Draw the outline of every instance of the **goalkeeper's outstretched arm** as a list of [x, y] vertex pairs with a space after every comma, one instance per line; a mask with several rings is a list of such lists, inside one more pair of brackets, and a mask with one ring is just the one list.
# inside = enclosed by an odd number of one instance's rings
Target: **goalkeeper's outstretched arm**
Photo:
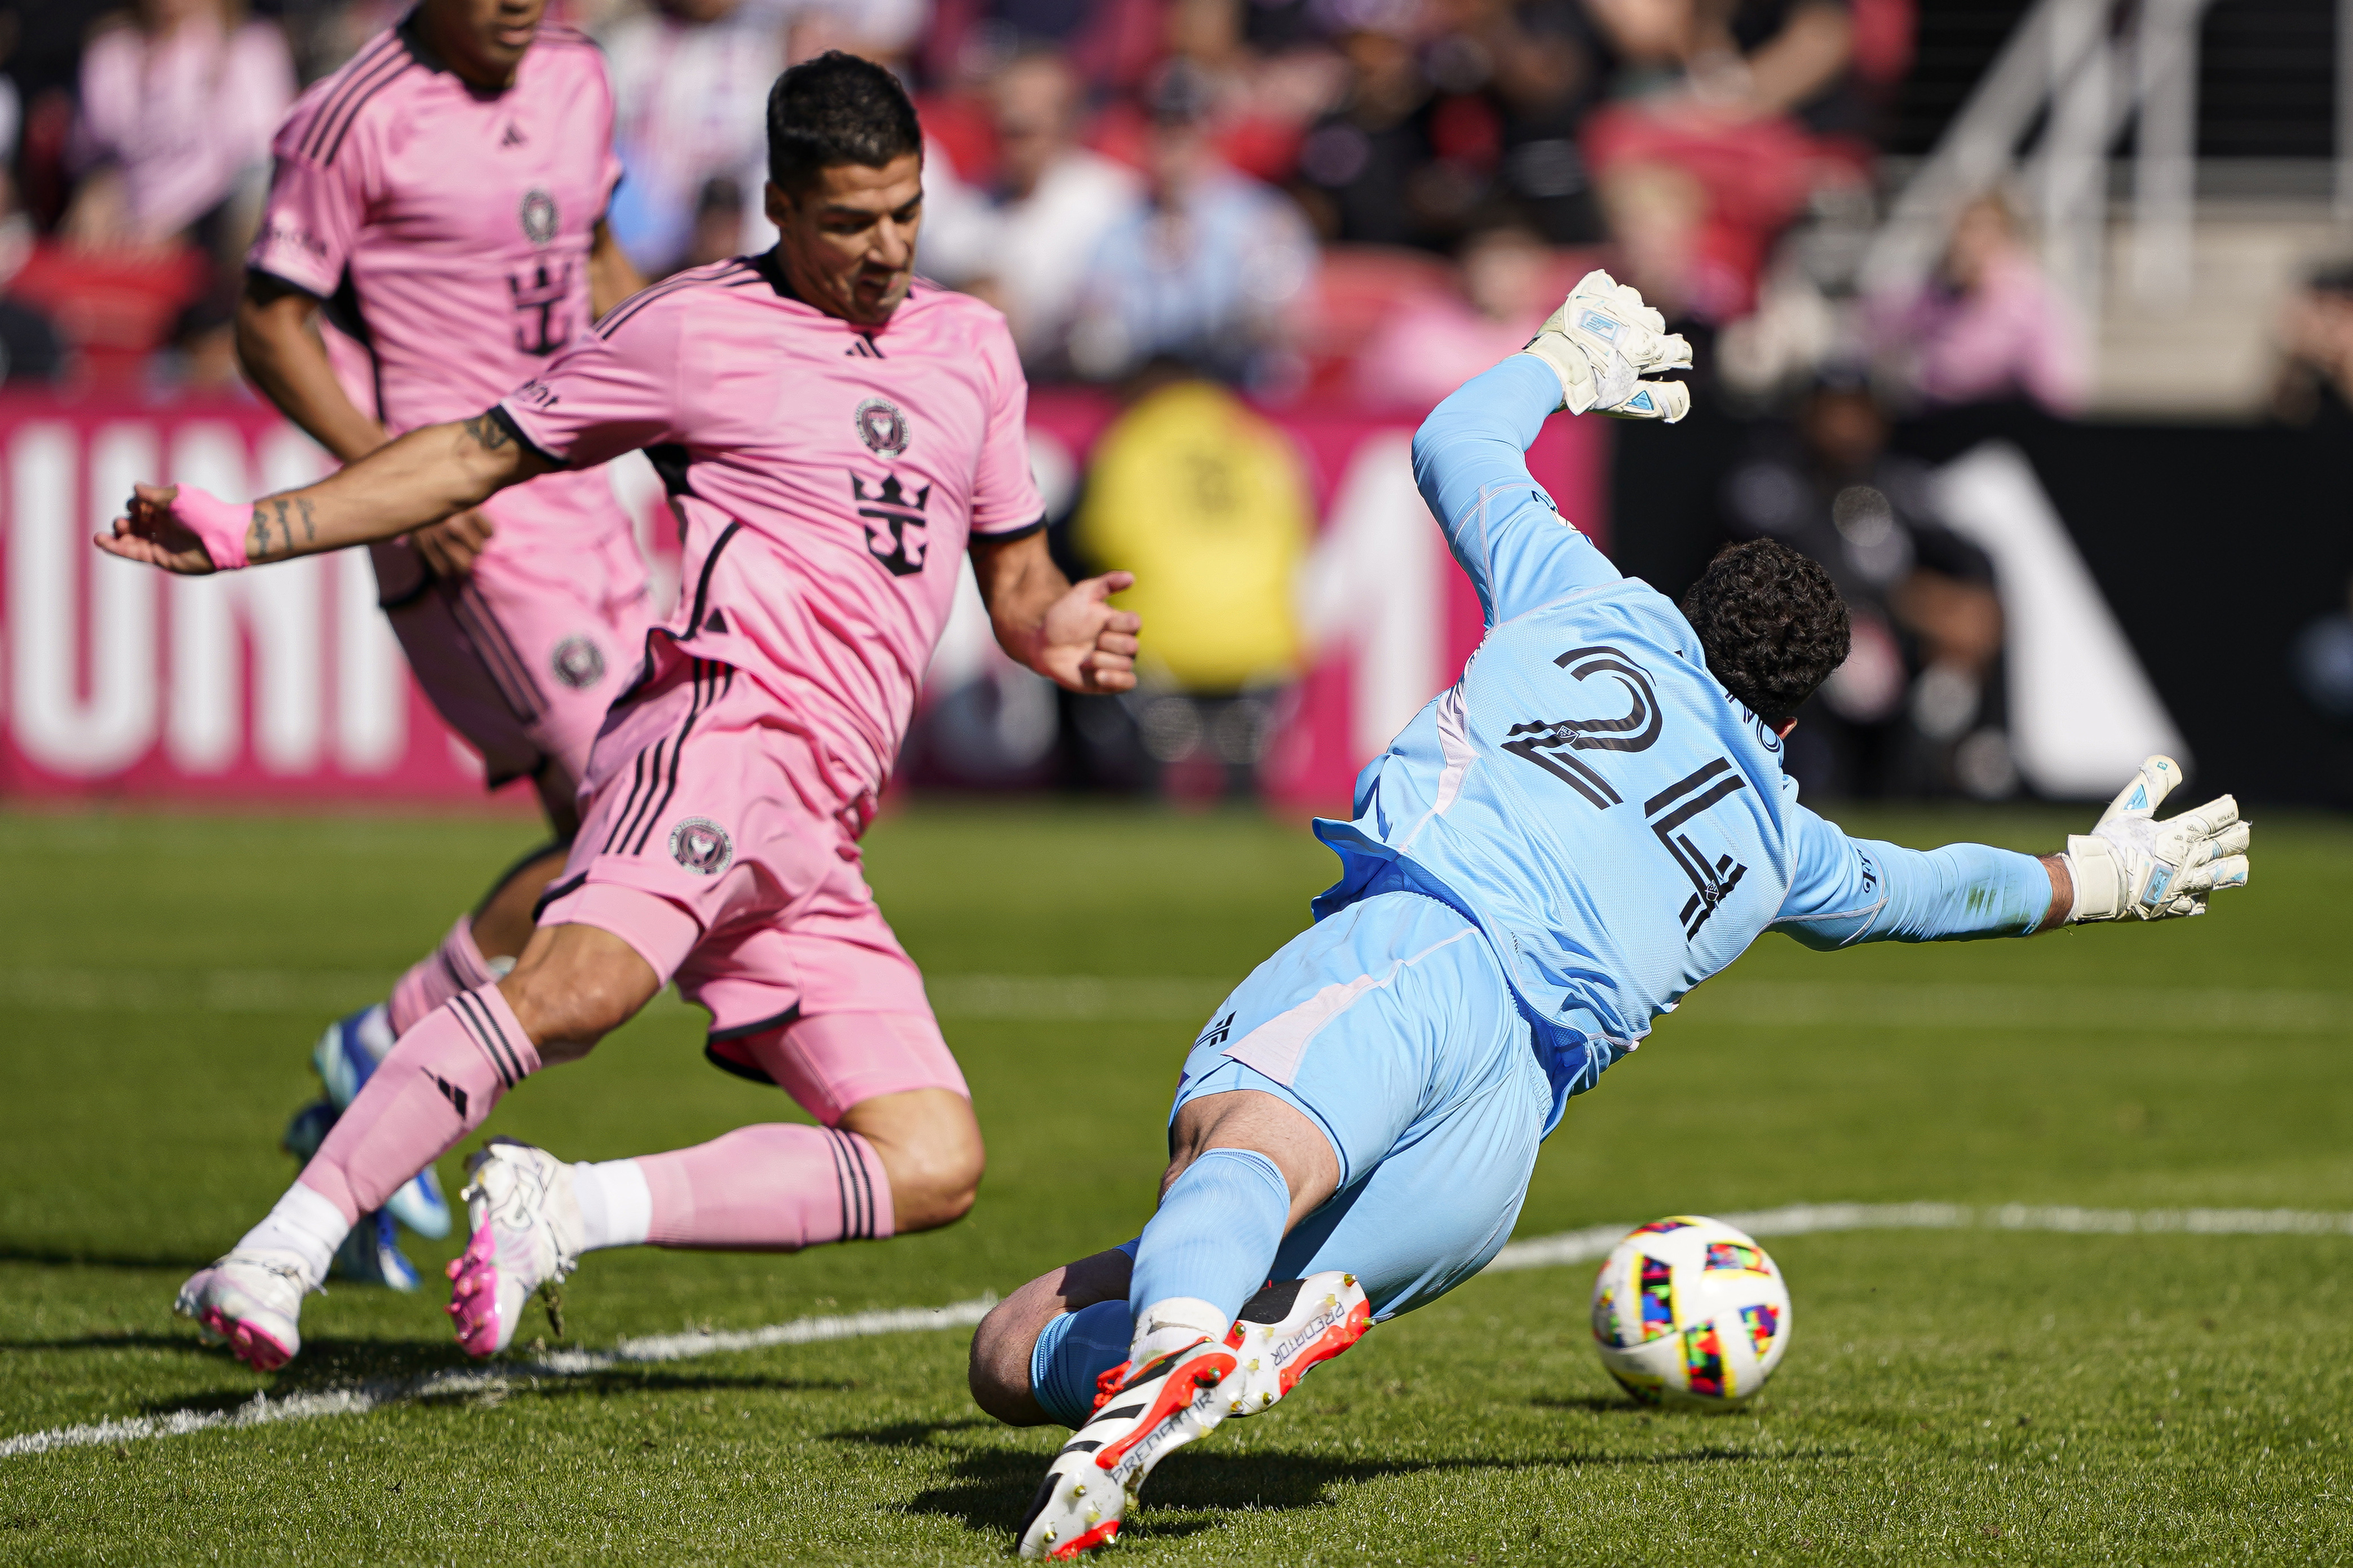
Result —
[[2212, 891], [2246, 885], [2251, 829], [2228, 795], [2159, 823], [2154, 811], [2182, 776], [2178, 763], [2160, 756], [2149, 758], [2087, 836], [2071, 836], [2065, 852], [2034, 857], [1968, 843], [1924, 851], [1853, 838], [1800, 806], [1792, 822], [1798, 865], [1778, 926], [1810, 946], [1831, 949], [1873, 941], [1926, 942], [2026, 935], [2072, 923], [2127, 918], [2151, 920], [2201, 914]]

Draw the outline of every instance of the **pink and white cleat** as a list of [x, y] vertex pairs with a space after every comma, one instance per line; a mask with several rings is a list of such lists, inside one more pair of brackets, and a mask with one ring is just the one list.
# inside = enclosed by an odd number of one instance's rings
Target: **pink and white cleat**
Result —
[[260, 1372], [275, 1372], [299, 1353], [301, 1342], [298, 1322], [302, 1298], [312, 1288], [301, 1259], [290, 1251], [234, 1250], [185, 1281], [173, 1305], [176, 1314], [196, 1321], [201, 1340], [209, 1344], [226, 1343], [238, 1360]]
[[459, 1194], [466, 1203], [471, 1236], [466, 1250], [446, 1268], [453, 1286], [449, 1308], [460, 1346], [470, 1355], [486, 1358], [506, 1348], [514, 1337], [523, 1306], [534, 1290], [565, 1279], [577, 1267], [585, 1230], [570, 1168], [547, 1152], [509, 1138], [493, 1138], [466, 1163], [470, 1183]]

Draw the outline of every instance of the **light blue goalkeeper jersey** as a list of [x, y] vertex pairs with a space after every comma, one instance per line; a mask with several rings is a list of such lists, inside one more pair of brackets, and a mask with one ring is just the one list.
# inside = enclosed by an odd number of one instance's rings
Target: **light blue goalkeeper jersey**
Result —
[[1968, 844], [1923, 852], [1850, 837], [1799, 803], [1778, 739], [1707, 671], [1697, 636], [1667, 596], [1617, 572], [1531, 479], [1523, 454], [1558, 400], [1558, 381], [1539, 360], [1518, 354], [1464, 385], [1429, 417], [1413, 445], [1419, 485], [1482, 602], [1488, 632], [1454, 685], [1425, 707], [1357, 780], [1353, 822], [1318, 821], [1314, 830], [1343, 859], [1342, 879], [1314, 901], [1319, 919], [1374, 893], [1407, 887], [1444, 900], [1482, 928], [1529, 1018], [1555, 1091], [1552, 1122], [1691, 988], [1732, 963], [1764, 930], [1779, 925], [1811, 947], [2031, 933], [2052, 899], [2048, 876], [2033, 858]]

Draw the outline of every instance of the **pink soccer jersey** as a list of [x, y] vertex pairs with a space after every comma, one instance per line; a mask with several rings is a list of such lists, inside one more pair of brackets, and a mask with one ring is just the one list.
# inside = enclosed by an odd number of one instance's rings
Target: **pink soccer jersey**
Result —
[[[532, 377], [592, 319], [588, 261], [595, 229], [621, 172], [612, 148], [614, 105], [601, 52], [582, 34], [543, 25], [506, 91], [481, 93], [442, 67], [405, 25], [377, 37], [342, 68], [306, 91], [278, 132], [270, 197], [248, 265], [326, 300], [328, 318], [367, 348], [374, 361], [370, 405], [390, 434], [478, 415]], [[585, 543], [628, 524], [599, 478], [583, 476], [495, 500], [488, 510], [511, 546], [532, 542]]]
[[502, 405], [521, 435], [554, 461], [584, 467], [642, 446], [663, 473], [684, 525], [682, 593], [669, 630], [687, 652], [744, 669], [781, 700], [787, 723], [807, 727], [837, 773], [828, 783], [842, 802], [871, 801], [885, 779], [913, 711], [918, 684], [949, 612], [968, 537], [1012, 538], [1042, 525], [1042, 504], [1029, 470], [1025, 427], [1027, 387], [1003, 317], [977, 300], [919, 281], [885, 327], [862, 330], [794, 298], [771, 256], [695, 268], [653, 287], [616, 310]]

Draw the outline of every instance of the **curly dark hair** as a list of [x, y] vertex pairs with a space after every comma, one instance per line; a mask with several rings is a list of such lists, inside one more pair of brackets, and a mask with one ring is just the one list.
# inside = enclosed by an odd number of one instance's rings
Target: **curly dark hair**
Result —
[[1787, 721], [1848, 656], [1851, 640], [1849, 614], [1825, 569], [1807, 556], [1772, 540], [1755, 540], [1723, 548], [1683, 597], [1680, 607], [1700, 638], [1708, 669], [1733, 695], [1769, 725]]
[[915, 109], [895, 76], [880, 66], [837, 49], [789, 68], [777, 78], [768, 97], [766, 112], [770, 178], [781, 188], [797, 195], [811, 188], [822, 169], [853, 163], [879, 170], [902, 155], [922, 153], [921, 131]]

